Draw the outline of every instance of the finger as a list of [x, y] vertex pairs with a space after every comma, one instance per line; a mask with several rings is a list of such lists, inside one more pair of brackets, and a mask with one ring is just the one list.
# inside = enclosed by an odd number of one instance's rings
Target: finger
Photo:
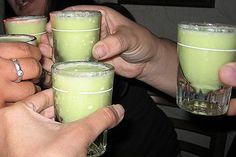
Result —
[[219, 76], [222, 82], [228, 85], [236, 87], [236, 63], [229, 63], [225, 65], [220, 69], [219, 74]]
[[[52, 105], [53, 107], [53, 94], [52, 89], [49, 89], [42, 91], [29, 97], [23, 101], [26, 104], [33, 110], [36, 112], [40, 113], [41, 112], [46, 110], [46, 109], [51, 107]], [[49, 110], [50, 112], [50, 109]]]
[[52, 48], [49, 44], [45, 43], [40, 43], [39, 46], [41, 52], [43, 56], [48, 58], [52, 58], [53, 54], [53, 52]]
[[236, 114], [236, 99], [231, 99], [229, 107], [227, 114], [227, 115], [231, 116], [235, 116]]
[[48, 70], [46, 71], [51, 72], [51, 68], [53, 64], [53, 61], [51, 59], [44, 57], [43, 57], [41, 61], [41, 63], [43, 67], [43, 69]]
[[[22, 71], [23, 71], [23, 76], [22, 80], [36, 79], [39, 78], [42, 72], [42, 68], [39, 62], [33, 58], [21, 58], [17, 60], [20, 66]], [[2, 75], [6, 77], [8, 80], [13, 81], [17, 80], [16, 68], [14, 64], [11, 60], [0, 59], [0, 67]]]
[[51, 24], [51, 20], [47, 23], [46, 28], [46, 29], [48, 33], [52, 33]]
[[52, 48], [53, 46], [53, 36], [52, 32], [50, 33], [48, 33], [48, 36], [49, 44]]
[[37, 88], [32, 82], [28, 81], [24, 81], [24, 82], [17, 83], [11, 82], [6, 83], [7, 87], [8, 88], [5, 88], [3, 93], [1, 93], [5, 96], [4, 97], [7, 102], [13, 102], [20, 101], [36, 93], [37, 92]]
[[40, 41], [40, 43], [49, 44], [48, 34], [46, 33], [42, 35]]
[[7, 59], [15, 58], [19, 58], [32, 57], [38, 60], [40, 60], [41, 56], [40, 50], [37, 47], [27, 43], [19, 42], [10, 42], [6, 43], [2, 42], [0, 44], [0, 57]]
[[[81, 130], [82, 129], [78, 129], [74, 131], [80, 131], [78, 134], [78, 132], [74, 132], [75, 134], [75, 136], [79, 136], [83, 137], [85, 144], [91, 144], [99, 134], [100, 134], [105, 130], [109, 128], [111, 128], [115, 126], [123, 119], [124, 115], [124, 110], [122, 106], [120, 105], [111, 105], [113, 106], [103, 108], [99, 110], [87, 117], [81, 120], [74, 123], [72, 123], [72, 127], [76, 127], [81, 128], [81, 126], [85, 129], [82, 130], [85, 132], [81, 132]], [[73, 139], [77, 140], [76, 138]]]
[[[93, 114], [87, 117], [84, 122], [93, 127], [94, 128], [95, 128], [102, 131], [105, 127], [105, 129], [112, 128], [118, 124], [123, 118], [124, 116], [124, 110], [122, 106], [120, 105], [111, 105], [111, 106], [103, 108], [99, 110]], [[96, 121], [99, 123], [99, 122], [104, 123], [99, 126], [97, 126], [97, 124], [93, 121]]]
[[136, 39], [134, 39], [135, 35], [133, 35], [132, 36], [131, 31], [127, 31], [127, 28], [123, 28], [125, 27], [121, 28], [118, 31], [111, 35], [97, 42], [93, 48], [93, 55], [95, 59], [102, 60], [106, 59], [111, 58], [127, 51], [127, 50], [132, 51], [132, 50], [135, 45], [132, 41], [136, 41]]
[[52, 32], [48, 32], [47, 34], [41, 37], [41, 43], [49, 45], [52, 47], [53, 47], [53, 39]]

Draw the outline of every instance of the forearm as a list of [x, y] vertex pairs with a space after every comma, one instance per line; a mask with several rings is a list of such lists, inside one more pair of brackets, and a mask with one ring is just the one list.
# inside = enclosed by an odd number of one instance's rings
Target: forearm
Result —
[[176, 93], [177, 70], [178, 61], [177, 59], [176, 44], [170, 40], [153, 37], [153, 39], [152, 48], [150, 53], [154, 53], [154, 54], [150, 61], [146, 63], [145, 67], [143, 70], [142, 74], [138, 79], [149, 84], [150, 85], [158, 89], [171, 96], [175, 97]]

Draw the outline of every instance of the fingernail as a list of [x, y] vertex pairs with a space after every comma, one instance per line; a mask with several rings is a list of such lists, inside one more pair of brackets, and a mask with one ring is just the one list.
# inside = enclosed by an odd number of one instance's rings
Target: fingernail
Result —
[[227, 84], [232, 85], [236, 84], [236, 66], [234, 64], [230, 63], [225, 65], [221, 68], [220, 72], [221, 74], [221, 78], [223, 82]]
[[97, 56], [93, 56], [97, 59], [104, 59], [102, 58], [106, 56], [106, 51], [104, 47], [104, 46], [99, 45], [99, 46], [94, 47], [95, 51], [95, 55]]
[[118, 122], [119, 122], [123, 119], [125, 111], [123, 107], [122, 106], [118, 104], [119, 105], [111, 105], [112, 109], [113, 108], [116, 113], [118, 117]]

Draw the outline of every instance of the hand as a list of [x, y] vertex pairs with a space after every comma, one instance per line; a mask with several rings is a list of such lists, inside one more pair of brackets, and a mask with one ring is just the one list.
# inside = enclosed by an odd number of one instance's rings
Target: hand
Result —
[[0, 117], [1, 121], [0, 130], [0, 156], [5, 157], [66, 157], [86, 157], [87, 149], [88, 147], [102, 131], [108, 128], [112, 128], [120, 122], [124, 115], [124, 111], [121, 105], [113, 105], [109, 107], [103, 108], [97, 111], [93, 114], [81, 120], [72, 123], [62, 124], [49, 119], [54, 117], [53, 108], [52, 90], [48, 89], [38, 93], [20, 102], [18, 102], [11, 106], [0, 109]]
[[[229, 63], [225, 65], [220, 69], [219, 74], [220, 80], [224, 83], [231, 86], [236, 87], [236, 63]], [[236, 115], [236, 98], [232, 99], [231, 98], [229, 109], [227, 114], [231, 116], [234, 115]]]
[[[6, 103], [10, 103], [18, 101], [23, 99], [33, 94], [39, 90], [37, 86], [35, 86], [34, 81], [40, 77], [42, 69], [39, 63], [41, 56], [40, 50], [36, 47], [32, 45], [25, 43], [16, 42], [14, 43], [7, 43], [1, 42], [0, 45], [0, 89], [1, 87], [0, 94], [0, 108], [4, 106]], [[17, 80], [16, 69], [12, 61], [10, 60], [15, 57], [18, 61], [24, 73], [23, 76], [22, 81], [18, 83], [14, 82]]]
[[[128, 19], [114, 10], [110, 8], [102, 6], [91, 6], [81, 5], [68, 8], [66, 10], [97, 10], [102, 13], [101, 34], [101, 40], [94, 46], [93, 51], [93, 55], [95, 59], [104, 61], [109, 63], [115, 66], [115, 71], [120, 75], [130, 78], [136, 78], [149, 84], [171, 95], [175, 96], [176, 82], [177, 65], [176, 44], [167, 40], [158, 38], [145, 28]], [[51, 32], [51, 28], [50, 23], [47, 27], [47, 31]]]

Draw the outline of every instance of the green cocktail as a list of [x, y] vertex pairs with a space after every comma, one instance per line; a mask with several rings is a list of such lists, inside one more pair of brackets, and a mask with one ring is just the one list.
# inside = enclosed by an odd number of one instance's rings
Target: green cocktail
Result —
[[34, 45], [36, 45], [36, 37], [28, 35], [19, 35], [21, 34], [17, 35], [17, 34], [15, 35], [0, 35], [0, 42], [24, 42]]
[[232, 62], [236, 60], [236, 27], [227, 25], [219, 24], [195, 23], [182, 23], [178, 25], [178, 44], [177, 48], [179, 59], [178, 85], [177, 100], [177, 104], [182, 108], [188, 111], [196, 114], [209, 115], [220, 115], [226, 113], [228, 107], [228, 103], [230, 99], [231, 91], [231, 87], [226, 86], [221, 83], [218, 76], [218, 72], [221, 66], [227, 63]]
[[[73, 61], [71, 62], [62, 62], [54, 64], [52, 70], [52, 82], [54, 91], [55, 109], [56, 107], [57, 116], [60, 122], [65, 123], [72, 122], [85, 117], [92, 113], [98, 109], [106, 106], [111, 105], [114, 71], [112, 66], [107, 64], [94, 62], [79, 62]], [[88, 156], [96, 156], [104, 153], [106, 146], [106, 135], [105, 133], [98, 138], [90, 147], [88, 151]]]
[[46, 28], [47, 18], [44, 16], [17, 16], [19, 17], [15, 17], [4, 19], [4, 25], [6, 34], [26, 34], [34, 36], [37, 38], [37, 41], [39, 44], [41, 35], [46, 33]]
[[84, 10], [86, 11], [79, 10], [81, 11], [58, 11], [50, 13], [50, 17], [52, 26], [53, 36], [54, 50], [54, 54], [56, 62], [65, 61], [88, 61], [92, 59], [92, 49], [94, 45], [99, 39], [100, 33], [101, 13], [97, 11], [92, 11]]

